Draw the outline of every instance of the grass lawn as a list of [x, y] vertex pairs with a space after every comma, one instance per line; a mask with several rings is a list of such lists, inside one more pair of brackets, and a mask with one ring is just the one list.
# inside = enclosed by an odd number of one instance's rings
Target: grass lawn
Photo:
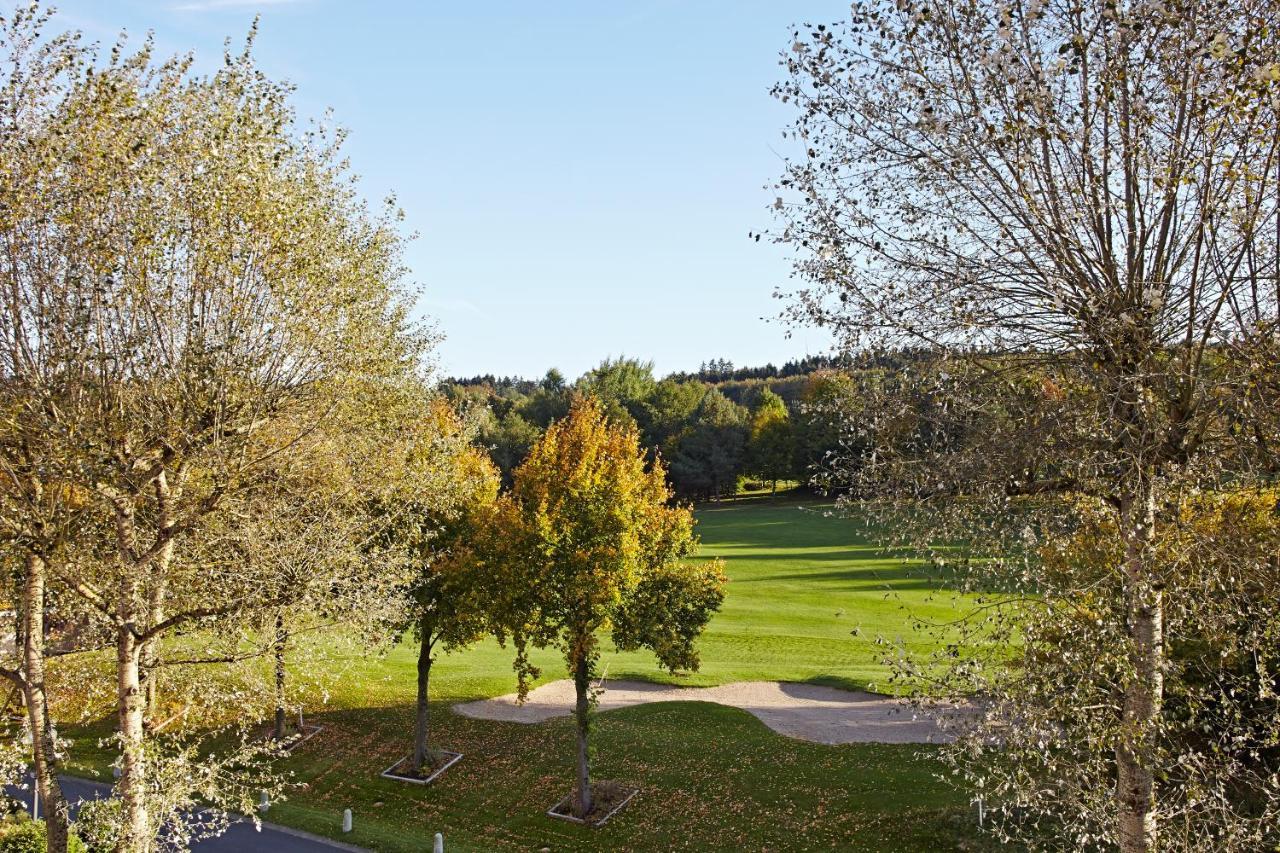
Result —
[[[433, 832], [445, 832], [447, 850], [662, 850], [925, 850], [980, 849], [966, 795], [939, 782], [932, 748], [900, 745], [821, 746], [777, 735], [744, 711], [705, 703], [664, 703], [610, 712], [597, 717], [594, 739], [596, 779], [614, 778], [639, 785], [642, 793], [605, 827], [590, 829], [551, 819], [542, 813], [571, 789], [572, 731], [568, 718], [532, 726], [465, 719], [446, 710], [451, 702], [511, 692], [510, 654], [490, 643], [440, 659], [432, 671], [433, 745], [465, 753], [464, 759], [428, 788], [382, 779], [376, 775], [409, 750], [416, 652], [403, 646], [382, 658], [352, 662], [352, 677], [309, 717], [327, 727], [283, 763], [303, 786], [271, 810], [268, 819], [336, 837], [342, 808], [353, 808], [356, 829], [343, 840], [387, 851], [429, 850]], [[753, 500], [705, 507], [698, 514], [705, 555], [725, 557], [731, 582], [725, 603], [701, 643], [702, 672], [677, 679], [658, 671], [651, 657], [641, 654], [605, 654], [608, 675], [700, 685], [766, 678], [885, 689], [887, 647], [875, 643], [877, 635], [924, 650], [927, 638], [913, 637], [905, 614], [944, 619], [957, 613], [951, 595], [934, 591], [917, 566], [886, 557], [867, 544], [855, 522], [825, 516], [805, 502]], [[82, 770], [102, 772], [105, 756], [88, 747], [90, 731], [80, 731], [78, 758]], [[564, 677], [564, 667], [555, 654], [541, 655], [544, 680]]]

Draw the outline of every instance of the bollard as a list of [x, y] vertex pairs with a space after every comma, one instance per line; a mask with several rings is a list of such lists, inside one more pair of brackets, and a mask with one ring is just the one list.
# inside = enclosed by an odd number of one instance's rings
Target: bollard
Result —
[[434, 837], [433, 849], [433, 853], [444, 853], [444, 845], [442, 833], [436, 833]]
[[349, 808], [344, 810], [342, 822], [342, 833], [351, 833], [353, 824], [352, 810]]
[[270, 806], [268, 795], [268, 793], [264, 790], [260, 792], [260, 797], [259, 810], [264, 813], [266, 813]]
[[978, 822], [980, 829], [983, 825], [985, 816], [985, 804], [983, 798], [979, 797], [977, 800], [978, 812]]

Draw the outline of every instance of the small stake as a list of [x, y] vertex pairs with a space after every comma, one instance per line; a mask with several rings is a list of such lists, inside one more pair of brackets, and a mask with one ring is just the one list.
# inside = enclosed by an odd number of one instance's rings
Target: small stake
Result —
[[352, 830], [353, 821], [352, 814], [352, 810], [349, 808], [344, 810], [342, 822], [342, 833], [350, 833]]
[[263, 813], [267, 812], [270, 806], [268, 794], [265, 790], [260, 792], [260, 799], [259, 808]]
[[302, 733], [304, 726], [303, 715], [303, 711], [301, 707], [299, 707], [298, 712], [298, 729], [300, 734]]
[[977, 800], [978, 812], [978, 822], [980, 827], [983, 826], [985, 815], [985, 804], [983, 798], [979, 797]]
[[436, 833], [434, 837], [433, 849], [433, 853], [444, 853], [444, 842], [442, 833]]

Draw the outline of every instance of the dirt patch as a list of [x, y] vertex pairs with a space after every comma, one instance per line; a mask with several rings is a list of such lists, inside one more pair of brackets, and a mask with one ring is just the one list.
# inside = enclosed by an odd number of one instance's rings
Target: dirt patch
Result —
[[592, 809], [585, 815], [578, 815], [573, 812], [574, 798], [572, 793], [547, 811], [548, 816], [599, 827], [616, 814], [638, 793], [638, 789], [613, 780], [601, 780], [591, 784]]
[[424, 764], [420, 771], [415, 771], [410, 768], [411, 756], [406, 756], [381, 773], [383, 777], [401, 781], [422, 784], [430, 783], [463, 757], [460, 753], [444, 750], [428, 750]]

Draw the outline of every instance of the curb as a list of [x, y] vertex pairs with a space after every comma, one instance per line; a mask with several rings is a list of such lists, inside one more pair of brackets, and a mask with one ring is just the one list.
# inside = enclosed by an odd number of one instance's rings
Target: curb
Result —
[[[369, 849], [343, 842], [321, 835], [264, 820], [259, 820], [261, 827], [299, 838], [328, 846], [336, 850], [347, 851], [351, 853], [373, 853]], [[60, 779], [64, 778], [79, 784], [85, 785], [100, 792], [109, 794], [112, 789], [111, 785], [87, 778], [65, 774], [59, 774]], [[251, 824], [252, 820], [244, 816], [232, 814], [237, 817], [243, 822]]]

